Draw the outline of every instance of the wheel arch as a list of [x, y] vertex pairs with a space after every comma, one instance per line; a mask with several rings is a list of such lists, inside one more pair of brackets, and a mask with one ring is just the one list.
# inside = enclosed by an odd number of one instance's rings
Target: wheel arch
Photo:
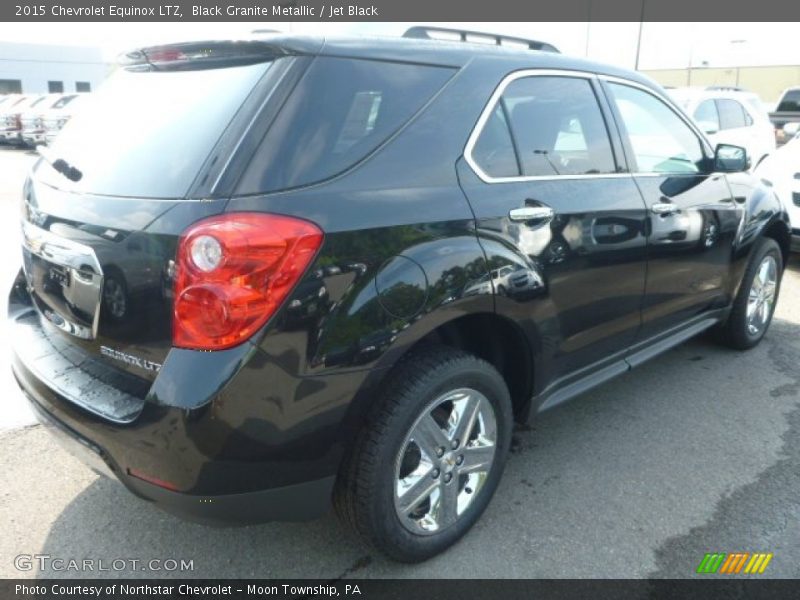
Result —
[[781, 219], [776, 217], [769, 222], [761, 231], [761, 236], [775, 240], [778, 244], [781, 250], [783, 266], [785, 267], [789, 260], [791, 248], [791, 231], [785, 222]]
[[357, 430], [367, 415], [369, 408], [383, 384], [399, 364], [413, 356], [419, 350], [436, 344], [464, 350], [486, 361], [496, 368], [506, 382], [511, 396], [515, 420], [522, 422], [527, 421], [534, 389], [533, 350], [526, 334], [521, 326], [508, 318], [490, 311], [481, 311], [457, 316], [420, 330], [407, 332], [413, 335], [413, 340], [406, 344], [394, 348], [394, 352], [388, 352], [365, 380], [352, 405], [349, 431]]

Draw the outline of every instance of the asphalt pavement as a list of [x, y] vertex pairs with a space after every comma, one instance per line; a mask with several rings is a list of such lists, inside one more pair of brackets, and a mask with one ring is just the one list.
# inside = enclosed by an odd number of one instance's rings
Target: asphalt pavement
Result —
[[[800, 577], [800, 259], [795, 257], [787, 270], [773, 325], [760, 347], [744, 353], [722, 348], [702, 336], [662, 355], [635, 370], [537, 418], [532, 426], [515, 431], [512, 453], [500, 488], [482, 519], [462, 541], [442, 555], [414, 567], [392, 563], [361, 544], [330, 514], [312, 523], [280, 523], [221, 529], [183, 522], [130, 495], [120, 484], [99, 477], [68, 454], [33, 420], [5, 365], [0, 367], [0, 509], [5, 521], [0, 542], [0, 577], [156, 576], [177, 577], [341, 578], [345, 577], [456, 578], [691, 577], [706, 552], [770, 552], [775, 554], [763, 577]], [[1, 274], [4, 291], [18, 266], [18, 192], [33, 157], [21, 151], [0, 148], [0, 249], [4, 258]], [[19, 555], [48, 555], [55, 558], [126, 563], [121, 570], [94, 571], [54, 570], [52, 562], [20, 571]], [[193, 571], [147, 571], [142, 565], [154, 560], [191, 562]], [[8, 355], [6, 334], [0, 346], [0, 361]], [[0, 306], [4, 314], [5, 291]]]

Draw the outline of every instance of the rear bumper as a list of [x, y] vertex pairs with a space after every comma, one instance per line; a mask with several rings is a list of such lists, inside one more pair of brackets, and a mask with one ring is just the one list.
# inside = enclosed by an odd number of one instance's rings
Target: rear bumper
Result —
[[[112, 366], [70, 344], [69, 337], [35, 312], [21, 276], [9, 296], [9, 326], [15, 333], [12, 340], [14, 376], [41, 420], [77, 456], [95, 470], [120, 480], [130, 491], [181, 517], [208, 523], [244, 523], [277, 520], [308, 520], [329, 510], [333, 485], [344, 451], [352, 437], [350, 403], [371, 372], [365, 370], [314, 378], [297, 376], [295, 355], [288, 352], [274, 358], [247, 343], [230, 350], [211, 353], [171, 349], [154, 382], [146, 384], [143, 392], [130, 391], [134, 398], [141, 398], [139, 412], [126, 420], [113, 420], [80, 404], [81, 397], [103, 399], [107, 406], [122, 392]], [[32, 353], [27, 345], [35, 335], [42, 335], [42, 346]], [[56, 369], [52, 369], [53, 353], [59, 354]], [[21, 335], [20, 327], [30, 328], [30, 335]], [[52, 338], [63, 342], [46, 346]]]
[[28, 399], [39, 421], [59, 442], [67, 451], [99, 474], [118, 480], [133, 493], [143, 499], [154, 502], [159, 508], [188, 520], [214, 525], [256, 523], [270, 521], [301, 521], [315, 519], [329, 510], [335, 475], [287, 486], [234, 494], [208, 494], [198, 495], [182, 493], [164, 488], [130, 475], [103, 447], [83, 436], [55, 416], [47, 407], [57, 400], [54, 393], [46, 388], [16, 359], [13, 366], [15, 378]]

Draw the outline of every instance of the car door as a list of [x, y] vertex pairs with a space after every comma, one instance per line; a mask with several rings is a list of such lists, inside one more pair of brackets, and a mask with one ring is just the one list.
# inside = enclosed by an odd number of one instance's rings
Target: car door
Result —
[[605, 80], [604, 85], [616, 116], [628, 159], [648, 210], [647, 242], [648, 248], [647, 281], [639, 341], [673, 333], [693, 321], [699, 328], [712, 310], [729, 305], [732, 248], [742, 215], [742, 205], [733, 198], [725, 175], [714, 171], [711, 150], [687, 118], [652, 89], [622, 80]]
[[594, 75], [589, 74], [532, 70], [513, 73], [496, 90], [470, 138], [458, 168], [460, 182], [476, 216], [477, 232], [491, 269], [504, 275], [494, 280], [497, 312], [523, 324], [533, 342], [535, 391], [552, 390], [591, 373], [623, 366], [622, 357], [639, 329], [646, 266], [645, 205], [631, 176], [624, 172], [621, 147]]
[[717, 142], [736, 145], [746, 148], [750, 157], [756, 160], [760, 158], [757, 148], [757, 140], [756, 131], [753, 125], [753, 120], [741, 104], [736, 100], [728, 98], [719, 98], [715, 100], [720, 119], [721, 137]]

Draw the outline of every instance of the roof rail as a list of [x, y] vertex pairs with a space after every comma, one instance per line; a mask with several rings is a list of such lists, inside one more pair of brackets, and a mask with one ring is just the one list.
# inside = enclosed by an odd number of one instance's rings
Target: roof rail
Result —
[[499, 46], [509, 46], [516, 47], [523, 46], [529, 49], [550, 52], [559, 53], [558, 49], [549, 43], [517, 37], [491, 33], [439, 27], [419, 26], [410, 27], [403, 35], [404, 38], [426, 39], [444, 41], [457, 41], [481, 44], [491, 44]]
[[713, 85], [705, 88], [707, 92], [708, 91], [728, 91], [743, 92], [747, 92], [748, 90], [744, 88], [736, 86], [720, 85]]

